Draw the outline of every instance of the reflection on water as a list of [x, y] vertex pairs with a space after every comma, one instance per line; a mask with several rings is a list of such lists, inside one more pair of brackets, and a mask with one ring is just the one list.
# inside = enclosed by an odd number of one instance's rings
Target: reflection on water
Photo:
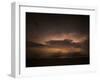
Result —
[[[61, 57], [62, 57], [66, 56], [72, 53], [79, 55], [81, 55], [79, 54], [83, 51], [82, 50], [81, 48], [77, 48], [71, 47], [72, 48], [66, 47], [61, 47], [63, 48], [59, 47], [61, 48], [56, 47], [58, 48], [54, 47], [36, 47], [38, 48], [34, 47], [32, 48], [31, 46], [31, 48], [27, 48], [28, 53], [27, 56], [27, 57], [32, 57], [33, 54], [33, 58], [35, 56], [37, 55], [39, 57], [39, 56], [47, 58], [46, 57], [56, 56]], [[30, 56], [30, 55], [31, 55], [32, 56]], [[35, 54], [36, 54], [36, 55], [35, 55]]]
[[81, 48], [72, 48], [74, 47], [70, 48], [65, 47], [67, 48], [58, 48], [46, 47], [41, 47], [39, 48], [30, 48], [30, 50], [38, 51], [43, 52], [46, 54], [47, 53], [53, 54], [59, 52], [61, 52], [63, 54], [67, 54], [71, 52], [80, 52], [81, 50]]

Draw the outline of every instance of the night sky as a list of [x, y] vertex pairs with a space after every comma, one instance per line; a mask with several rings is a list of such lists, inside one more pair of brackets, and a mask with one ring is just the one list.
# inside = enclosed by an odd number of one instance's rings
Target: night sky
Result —
[[63, 15], [59, 14], [61, 15], [57, 14], [45, 14], [41, 13], [43, 14], [39, 13], [26, 13], [26, 27], [27, 25], [26, 30], [27, 36], [26, 36], [28, 41], [39, 42], [45, 43], [44, 42], [44, 41], [55, 40], [55, 39], [58, 40], [62, 40], [67, 38], [68, 37], [72, 37], [74, 41], [74, 37], [76, 41], [76, 39], [77, 39], [81, 40], [79, 39], [83, 39], [83, 38], [88, 36], [89, 30], [89, 16], [87, 15], [67, 15], [61, 14]]

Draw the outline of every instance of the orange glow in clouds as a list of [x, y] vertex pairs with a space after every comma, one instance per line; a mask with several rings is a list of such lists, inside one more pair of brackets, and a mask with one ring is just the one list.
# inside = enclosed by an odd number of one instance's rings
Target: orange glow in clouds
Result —
[[87, 38], [87, 36], [85, 35], [83, 35], [75, 33], [70, 33], [64, 34], [64, 33], [59, 35], [57, 34], [53, 35], [43, 36], [42, 37], [39, 41], [37, 39], [36, 43], [37, 41], [44, 44], [45, 44], [46, 41], [53, 40], [66, 40], [64, 39], [72, 40], [73, 43], [80, 43], [86, 40]]

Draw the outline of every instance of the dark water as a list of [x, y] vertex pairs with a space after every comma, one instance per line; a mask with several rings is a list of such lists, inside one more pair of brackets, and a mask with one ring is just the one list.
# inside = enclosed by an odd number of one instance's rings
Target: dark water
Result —
[[89, 64], [90, 63], [89, 58], [90, 57], [76, 57], [72, 58], [52, 58], [42, 59], [44, 58], [38, 59], [27, 59], [26, 57], [26, 67], [33, 67], [46, 66], [54, 66], [67, 65], [78, 65], [82, 64], [80, 65], [85, 64]]

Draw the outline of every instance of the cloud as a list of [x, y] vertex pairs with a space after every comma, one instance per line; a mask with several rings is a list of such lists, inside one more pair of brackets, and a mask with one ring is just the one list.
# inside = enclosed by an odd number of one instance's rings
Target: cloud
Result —
[[73, 43], [73, 41], [71, 40], [66, 39], [64, 40], [51, 40], [46, 42], [46, 43], [48, 46], [57, 47], [78, 47], [79, 44], [77, 43]]
[[43, 45], [43, 44], [30, 41], [27, 41], [26, 44], [27, 47], [44, 47], [46, 45]]

